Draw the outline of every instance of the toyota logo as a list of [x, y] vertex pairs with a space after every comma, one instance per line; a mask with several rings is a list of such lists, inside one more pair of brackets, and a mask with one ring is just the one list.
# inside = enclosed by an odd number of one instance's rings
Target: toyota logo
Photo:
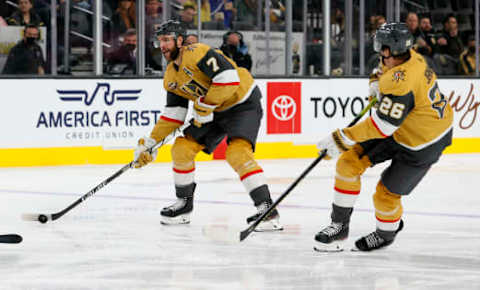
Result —
[[297, 108], [295, 101], [292, 97], [285, 95], [280, 95], [273, 100], [271, 107], [272, 114], [276, 117], [275, 118], [281, 121], [287, 121], [293, 118], [295, 115]]

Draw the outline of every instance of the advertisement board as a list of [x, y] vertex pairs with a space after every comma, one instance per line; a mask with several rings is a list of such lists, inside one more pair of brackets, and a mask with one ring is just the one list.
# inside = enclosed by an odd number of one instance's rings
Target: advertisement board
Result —
[[[12, 153], [7, 150], [29, 150], [39, 150], [43, 148], [67, 148], [79, 153], [83, 148], [124, 149], [132, 150], [139, 138], [149, 133], [160, 116], [165, 105], [166, 93], [161, 79], [23, 79], [1, 79], [2, 96], [0, 110], [0, 124], [3, 136], [0, 140], [0, 157], [9, 158]], [[346, 126], [368, 103], [368, 79], [260, 79], [255, 81], [263, 94], [262, 103], [264, 113], [258, 137], [258, 158], [294, 157], [306, 147], [310, 155], [315, 153], [314, 145], [327, 134], [338, 128]], [[440, 79], [438, 83], [441, 91], [449, 100], [455, 113], [454, 120], [454, 142], [446, 152], [480, 152], [480, 79]], [[279, 144], [304, 147], [287, 152]]]
[[130, 147], [142, 136], [149, 132], [160, 116], [164, 106], [166, 93], [163, 88], [162, 80], [0, 80], [4, 103], [1, 107], [0, 121], [4, 135], [9, 137], [0, 139], [0, 148], [70, 147], [75, 146], [97, 146], [117, 148]]
[[[288, 139], [297, 144], [314, 144], [320, 138], [329, 132], [347, 125], [368, 103], [368, 79], [309, 79], [300, 81], [302, 115], [301, 122], [301, 133], [288, 135], [270, 132], [263, 135], [262, 141], [284, 141]], [[438, 83], [441, 91], [449, 101], [454, 111], [454, 138], [480, 138], [480, 79], [439, 79]], [[265, 88], [277, 83], [287, 87], [292, 84], [298, 84], [298, 80], [279, 79], [281, 80], [261, 80], [265, 83], [261, 86], [265, 95], [269, 94]], [[277, 118], [269, 106], [265, 105], [269, 118]]]

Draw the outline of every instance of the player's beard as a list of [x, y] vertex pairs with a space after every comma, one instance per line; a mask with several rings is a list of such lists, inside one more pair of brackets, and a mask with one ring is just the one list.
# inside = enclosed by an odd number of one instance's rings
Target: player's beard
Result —
[[168, 62], [175, 61], [177, 58], [179, 54], [180, 49], [179, 48], [175, 46], [172, 50], [167, 51], [169, 52], [169, 57], [167, 58], [165, 54], [164, 52], [164, 57], [166, 58]]

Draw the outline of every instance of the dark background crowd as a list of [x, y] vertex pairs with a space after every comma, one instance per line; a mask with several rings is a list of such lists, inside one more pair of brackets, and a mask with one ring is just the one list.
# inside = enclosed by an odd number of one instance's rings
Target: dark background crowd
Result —
[[[163, 13], [168, 13], [166, 18], [179, 20], [189, 29], [197, 29], [197, 10], [201, 11], [202, 30], [220, 30], [225, 32], [221, 49], [241, 66], [251, 69], [252, 59], [248, 51], [248, 44], [244, 42], [242, 32], [251, 31], [261, 31], [265, 29], [265, 6], [267, 2], [270, 12], [270, 30], [275, 31], [285, 31], [286, 8], [284, 0], [223, 0], [202, 0], [199, 8], [193, 0], [169, 0], [167, 8], [163, 0], [145, 0], [145, 25], [146, 37], [145, 62], [148, 71], [161, 71], [163, 66], [161, 52], [152, 45], [153, 28], [165, 19]], [[406, 22], [415, 39], [415, 48], [440, 75], [471, 75], [475, 74], [474, 0], [411, 0], [402, 2], [401, 21]], [[50, 0], [0, 0], [0, 30], [4, 26], [20, 26], [24, 28], [24, 38], [12, 49], [2, 74], [50, 74], [51, 55], [50, 50]], [[136, 74], [137, 25], [136, 0], [103, 0], [104, 74]], [[68, 47], [64, 45], [65, 0], [57, 0], [57, 61], [59, 73], [79, 75], [92, 73], [92, 60], [93, 46], [92, 42], [93, 4], [92, 0], [71, 0], [70, 15], [70, 38]], [[306, 75], [322, 75], [322, 0], [294, 0], [292, 14], [294, 32], [303, 32], [306, 36]], [[359, 45], [365, 45], [366, 52], [364, 62], [368, 73], [379, 61], [373, 50], [373, 34], [380, 25], [386, 22], [385, 1], [366, 1], [365, 39], [361, 40], [358, 31], [353, 32], [353, 74], [358, 75]], [[343, 75], [345, 67], [344, 47], [345, 43], [345, 0], [331, 1], [331, 57], [332, 75]], [[42, 37], [36, 27], [47, 27], [46, 39], [47, 49], [46, 56], [41, 52], [34, 38]], [[295, 70], [299, 71], [301, 56], [297, 54], [293, 58]], [[358, 23], [358, 1], [354, 1], [354, 23]], [[307, 1], [308, 14], [303, 16], [303, 1]], [[64, 65], [64, 53], [68, 50], [68, 66]], [[198, 35], [191, 35], [189, 41], [198, 42]], [[303, 31], [303, 20], [307, 20], [307, 31]], [[33, 65], [18, 65], [26, 61]]]

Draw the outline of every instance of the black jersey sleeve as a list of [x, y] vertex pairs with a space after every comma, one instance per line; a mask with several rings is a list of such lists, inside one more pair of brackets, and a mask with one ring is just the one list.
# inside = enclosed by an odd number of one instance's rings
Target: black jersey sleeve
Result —
[[167, 98], [166, 107], [177, 107], [188, 108], [188, 99], [182, 97], [176, 94], [171, 92], [167, 92]]
[[225, 71], [234, 69], [234, 67], [227, 59], [224, 55], [218, 52], [213, 49], [209, 49], [207, 52], [200, 60], [197, 64], [198, 68], [207, 76], [212, 79], [217, 75]]

